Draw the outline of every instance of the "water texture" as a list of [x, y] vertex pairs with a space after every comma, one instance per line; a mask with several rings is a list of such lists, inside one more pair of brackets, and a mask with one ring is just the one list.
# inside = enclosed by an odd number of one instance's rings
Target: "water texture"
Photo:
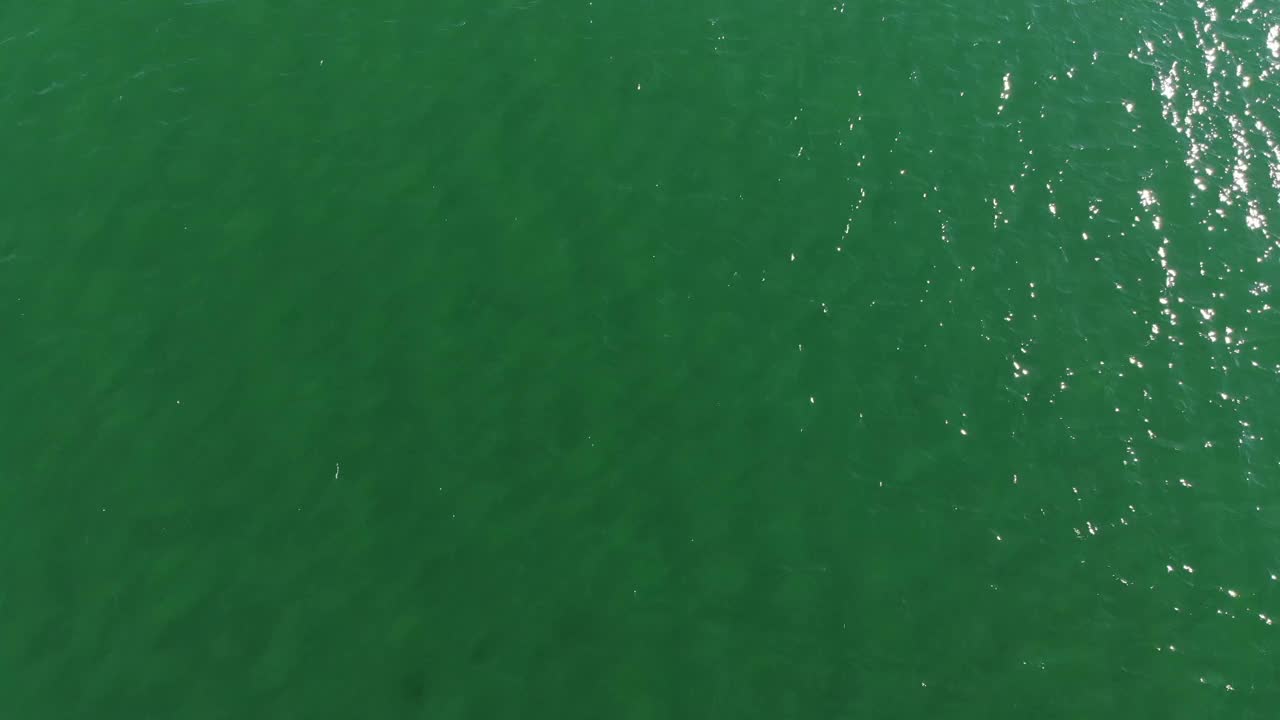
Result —
[[40, 720], [67, 718], [1273, 718], [1280, 695], [1276, 617], [1280, 615], [1280, 250], [1280, 7], [1260, 0], [686, 2], [133, 0], [100, 4], [48, 0], [0, 7], [0, 669], [0, 717]]

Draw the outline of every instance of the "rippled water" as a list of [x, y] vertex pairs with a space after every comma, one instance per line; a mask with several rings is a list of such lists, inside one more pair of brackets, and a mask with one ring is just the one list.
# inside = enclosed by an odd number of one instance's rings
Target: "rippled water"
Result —
[[1278, 271], [1280, 8], [1257, 0], [784, 3], [363, 2], [139, 1], [112, 4], [26, 3], [1, 9], [0, 334], [0, 702], [6, 717], [1110, 717], [1263, 718], [1275, 713], [1280, 560]]

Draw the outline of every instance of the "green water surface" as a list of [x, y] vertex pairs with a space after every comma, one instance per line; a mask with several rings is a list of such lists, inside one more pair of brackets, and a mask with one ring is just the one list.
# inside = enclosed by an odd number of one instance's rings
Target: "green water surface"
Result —
[[1280, 695], [1280, 436], [1280, 250], [1280, 7], [1260, 0], [510, 1], [47, 0], [0, 5], [0, 717], [17, 720], [309, 718], [727, 718], [1274, 718]]

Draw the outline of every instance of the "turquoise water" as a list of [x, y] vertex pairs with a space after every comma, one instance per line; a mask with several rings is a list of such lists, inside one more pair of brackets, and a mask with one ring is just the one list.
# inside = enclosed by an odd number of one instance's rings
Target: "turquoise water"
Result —
[[1120, 718], [1266, 718], [1276, 708], [1280, 556], [1280, 324], [1275, 307], [1280, 206], [1280, 8], [1251, 0], [792, 3], [294, 2], [136, 0], [95, 5], [54, 0], [0, 8], [0, 373], [0, 709], [9, 718]]

